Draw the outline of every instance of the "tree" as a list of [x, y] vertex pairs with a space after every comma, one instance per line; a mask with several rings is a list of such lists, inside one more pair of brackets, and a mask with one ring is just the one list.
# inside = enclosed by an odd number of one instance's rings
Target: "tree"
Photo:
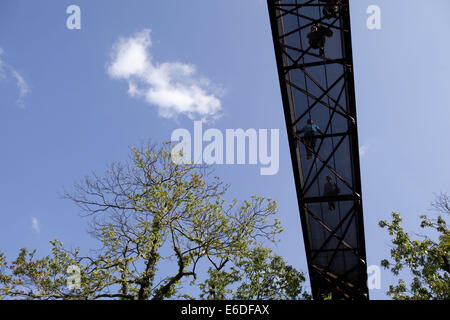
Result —
[[[16, 259], [9, 264], [0, 253], [0, 298], [54, 299], [152, 299], [156, 300], [179, 297], [192, 298], [188, 290], [182, 291], [182, 281], [191, 280], [190, 285], [194, 286], [199, 278], [206, 277], [205, 283], [199, 285], [202, 298], [223, 299], [232, 297], [241, 299], [270, 298], [290, 298], [307, 297], [302, 291], [301, 284], [305, 279], [302, 273], [287, 265], [283, 259], [264, 247], [265, 242], [273, 242], [282, 229], [279, 220], [275, 218], [277, 207], [275, 201], [255, 196], [239, 205], [236, 200], [228, 202], [223, 198], [229, 188], [217, 177], [213, 177], [211, 168], [203, 165], [177, 163], [171, 152], [171, 144], [134, 148], [129, 161], [112, 163], [102, 177], [93, 173], [74, 185], [73, 192], [64, 191], [64, 198], [71, 200], [81, 209], [83, 217], [90, 219], [90, 234], [102, 244], [92, 255], [81, 255], [79, 249], [67, 250], [59, 240], [51, 241], [52, 253], [42, 258], [36, 258], [36, 252], [22, 249]], [[68, 277], [76, 282], [67, 282]], [[76, 273], [68, 274], [68, 270]]]
[[243, 260], [241, 259], [227, 271], [223, 271], [212, 268], [208, 270], [210, 278], [200, 285], [202, 292], [199, 297], [209, 299], [225, 299], [229, 297], [233, 299], [278, 300], [310, 300], [311, 296], [303, 291], [302, 284], [305, 280], [304, 275], [292, 267], [286, 264], [283, 258], [277, 255], [273, 255], [270, 249], [260, 247], [256, 247], [246, 254]]
[[406, 233], [401, 225], [402, 219], [400, 214], [396, 212], [392, 213], [392, 222], [380, 221], [379, 226], [387, 229], [393, 238], [391, 243], [395, 246], [391, 249], [391, 257], [393, 261], [384, 260], [381, 262], [384, 267], [391, 270], [394, 275], [398, 276], [401, 270], [405, 269], [409, 269], [413, 276], [412, 282], [408, 285], [403, 279], [399, 279], [397, 285], [391, 285], [387, 293], [397, 300], [407, 300], [412, 299], [419, 300], [442, 299], [450, 299], [450, 270], [449, 265], [450, 253], [450, 231], [445, 219], [450, 213], [450, 197], [446, 194], [440, 194], [432, 204], [435, 209], [444, 214], [444, 217], [440, 215], [434, 220], [422, 214], [420, 228], [432, 231], [431, 234], [436, 234], [437, 239], [433, 239], [428, 236], [423, 236], [419, 235], [417, 239], [412, 239], [410, 235]]

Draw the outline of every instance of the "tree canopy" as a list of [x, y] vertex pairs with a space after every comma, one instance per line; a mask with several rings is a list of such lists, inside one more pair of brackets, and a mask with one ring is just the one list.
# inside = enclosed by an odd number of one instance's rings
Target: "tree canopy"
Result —
[[[91, 174], [75, 184], [71, 191], [64, 190], [64, 198], [71, 200], [81, 209], [81, 215], [90, 221], [89, 232], [100, 244], [91, 254], [83, 255], [80, 249], [69, 250], [58, 240], [51, 241], [51, 254], [38, 258], [36, 252], [23, 248], [16, 259], [9, 264], [4, 255], [0, 253], [0, 297], [34, 299], [165, 299], [169, 298], [242, 299], [291, 299], [308, 298], [301, 285], [305, 280], [304, 275], [290, 266], [279, 256], [266, 247], [268, 243], [276, 241], [276, 237], [282, 230], [280, 222], [276, 217], [277, 207], [275, 200], [254, 196], [238, 204], [238, 200], [226, 201], [225, 196], [229, 186], [213, 175], [210, 167], [196, 164], [182, 164], [172, 161], [171, 144], [141, 146], [133, 149], [129, 161], [112, 163], [102, 175]], [[190, 280], [188, 287], [182, 286], [182, 281]]]
[[[379, 226], [387, 229], [392, 239], [391, 260], [386, 259], [381, 262], [382, 266], [390, 270], [394, 275], [398, 276], [402, 270], [407, 270], [411, 272], [412, 276], [412, 281], [408, 284], [401, 277], [396, 285], [390, 285], [389, 290], [387, 294], [398, 300], [413, 300], [450, 299], [450, 268], [449, 264], [450, 254], [450, 231], [446, 219], [448, 219], [450, 212], [450, 197], [446, 194], [440, 194], [433, 203], [433, 207], [443, 215], [439, 215], [435, 218], [430, 218], [425, 215], [421, 215], [421, 229], [426, 230], [428, 235], [418, 235], [414, 238], [402, 228], [402, 219], [400, 214], [396, 212], [392, 213], [392, 221], [380, 221]], [[435, 239], [429, 236], [435, 234]]]

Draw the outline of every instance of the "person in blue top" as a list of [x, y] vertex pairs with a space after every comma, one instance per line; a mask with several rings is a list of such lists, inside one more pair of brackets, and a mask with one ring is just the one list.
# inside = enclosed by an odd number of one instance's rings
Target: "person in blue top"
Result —
[[299, 134], [303, 134], [303, 141], [306, 147], [307, 155], [307, 160], [311, 159], [312, 157], [312, 153], [311, 149], [315, 151], [315, 146], [317, 137], [314, 137], [318, 134], [323, 134], [319, 127], [315, 124], [314, 123], [312, 119], [308, 119], [307, 121], [307, 125], [297, 132]]

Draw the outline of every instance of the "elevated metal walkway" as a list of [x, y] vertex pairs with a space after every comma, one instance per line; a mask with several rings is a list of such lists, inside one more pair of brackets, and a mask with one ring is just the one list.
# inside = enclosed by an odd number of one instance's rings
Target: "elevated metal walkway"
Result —
[[[349, 0], [268, 0], [268, 5], [290, 149], [311, 284], [314, 299], [322, 299], [331, 294], [333, 299], [368, 299], [366, 258], [362, 208], [360, 172], [350, 24]], [[315, 38], [307, 35], [318, 28], [333, 34], [329, 37], [324, 36], [323, 54], [317, 44], [309, 41]], [[305, 135], [303, 129], [308, 126], [309, 119], [320, 129], [312, 135]]]

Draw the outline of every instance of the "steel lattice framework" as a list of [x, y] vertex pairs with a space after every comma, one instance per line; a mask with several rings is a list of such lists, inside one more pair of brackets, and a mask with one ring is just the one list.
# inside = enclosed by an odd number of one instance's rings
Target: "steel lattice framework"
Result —
[[[311, 284], [314, 299], [321, 299], [325, 296], [331, 294], [333, 299], [368, 299], [366, 258], [362, 209], [361, 186], [352, 54], [350, 25], [349, 0], [268, 0], [268, 5], [290, 149]], [[313, 25], [322, 27], [333, 32], [333, 36], [326, 38], [324, 53], [312, 48], [308, 36]], [[307, 124], [309, 118], [322, 130], [314, 135], [317, 145], [313, 146], [299, 133]], [[334, 195], [324, 195], [325, 184], [329, 178], [338, 186], [339, 192]], [[337, 10], [330, 16], [324, 16], [324, 8], [331, 6]], [[310, 159], [305, 155], [309, 152], [313, 155]]]

